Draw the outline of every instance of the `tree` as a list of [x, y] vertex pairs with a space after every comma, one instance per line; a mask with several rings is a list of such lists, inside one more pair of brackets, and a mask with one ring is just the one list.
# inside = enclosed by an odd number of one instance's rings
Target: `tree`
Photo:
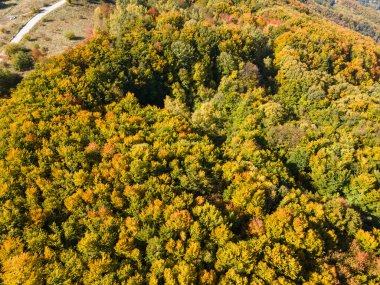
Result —
[[16, 70], [21, 71], [26, 71], [32, 69], [34, 62], [33, 58], [29, 52], [20, 51], [16, 53], [15, 53], [13, 57], [13, 65]]
[[0, 69], [0, 96], [5, 96], [9, 94], [10, 89], [14, 87], [18, 84], [21, 79], [20, 76], [16, 74], [12, 74], [12, 73], [4, 69]]

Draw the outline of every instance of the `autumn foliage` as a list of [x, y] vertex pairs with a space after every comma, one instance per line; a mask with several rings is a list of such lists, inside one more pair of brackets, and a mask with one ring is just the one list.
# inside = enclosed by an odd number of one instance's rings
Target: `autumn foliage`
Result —
[[97, 13], [102, 17], [102, 30], [86, 43], [42, 62], [18, 85], [11, 98], [0, 100], [0, 277], [3, 284], [358, 284], [379, 284], [380, 268], [380, 124], [379, 45], [370, 39], [289, 6], [263, 6], [262, 2], [172, 1], [154, 3], [119, 1], [114, 11], [103, 5]]

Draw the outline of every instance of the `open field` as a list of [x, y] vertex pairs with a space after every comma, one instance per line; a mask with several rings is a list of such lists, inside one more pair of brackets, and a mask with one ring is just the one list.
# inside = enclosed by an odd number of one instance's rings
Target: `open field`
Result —
[[56, 0], [11, 0], [0, 3], [0, 47], [8, 43], [17, 33], [33, 16], [39, 9], [45, 6], [53, 4]]
[[21, 44], [28, 48], [32, 48], [37, 44], [46, 54], [51, 55], [57, 54], [77, 44], [85, 39], [87, 34], [92, 31], [93, 23], [93, 12], [96, 6], [97, 5], [85, 4], [72, 5], [68, 4], [51, 13], [42, 19], [21, 42]]
[[[68, 4], [67, 4], [46, 16], [27, 34], [21, 42], [21, 44], [28, 48], [32, 48], [38, 45], [48, 55], [52, 55], [57, 54], [77, 44], [81, 41], [85, 39], [87, 35], [91, 32], [93, 25], [93, 12], [96, 6], [95, 4], [83, 3]], [[36, 13], [40, 9], [45, 6], [51, 5], [58, 0], [11, 0], [0, 4], [0, 48], [8, 43], [18, 32]]]

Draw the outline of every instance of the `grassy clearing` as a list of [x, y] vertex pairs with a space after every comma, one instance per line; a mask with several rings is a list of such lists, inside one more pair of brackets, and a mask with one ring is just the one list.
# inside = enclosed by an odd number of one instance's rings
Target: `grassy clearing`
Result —
[[33, 16], [39, 9], [45, 6], [50, 5], [56, 2], [58, 0], [8, 0], [10, 1], [5, 1], [0, 4], [0, 47], [6, 45], [17, 33]]
[[[67, 4], [46, 16], [43, 20], [34, 27], [27, 37], [22, 40], [21, 44], [29, 48], [33, 48], [37, 44], [46, 54], [51, 55], [57, 54], [75, 45], [84, 40], [89, 33], [91, 33], [93, 25], [93, 12], [96, 6], [91, 4], [71, 5]], [[70, 33], [70, 37], [66, 36]]]
[[[50, 55], [58, 54], [84, 40], [92, 32], [93, 26], [93, 13], [97, 5], [85, 3], [67, 4], [46, 16], [26, 35], [20, 43], [22, 47], [28, 49], [36, 60], [41, 54]], [[55, 3], [58, 0], [48, 0], [42, 1], [36, 0], [32, 1], [28, 0], [11, 0], [0, 4], [0, 50], [4, 51], [3, 47], [8, 44], [21, 28], [33, 17], [34, 11], [45, 6]], [[10, 58], [6, 58], [5, 62], [0, 60], [0, 68], [22, 76], [30, 71], [22, 71], [14, 69], [14, 59]], [[10, 20], [12, 15], [19, 15], [16, 19]], [[25, 13], [21, 17], [21, 13]]]

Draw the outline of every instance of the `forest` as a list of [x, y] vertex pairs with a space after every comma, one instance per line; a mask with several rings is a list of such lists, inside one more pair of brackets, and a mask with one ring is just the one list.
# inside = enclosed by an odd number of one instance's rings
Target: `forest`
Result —
[[76, 284], [258, 284], [351, 284], [380, 284], [380, 45], [371, 39], [311, 12], [306, 4], [297, 0], [275, 1], [253, 0], [118, 0], [114, 9], [105, 3], [95, 10], [96, 34], [86, 42], [61, 54], [37, 62], [34, 69], [11, 92], [0, 100], [0, 283], [5, 285]]

